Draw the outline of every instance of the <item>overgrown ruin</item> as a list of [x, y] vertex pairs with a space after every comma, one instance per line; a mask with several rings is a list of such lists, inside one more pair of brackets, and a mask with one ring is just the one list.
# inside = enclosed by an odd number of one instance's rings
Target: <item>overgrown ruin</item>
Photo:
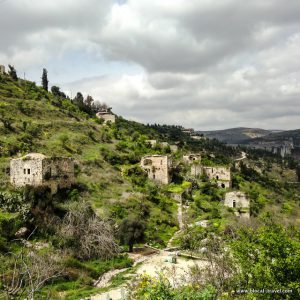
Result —
[[166, 155], [147, 155], [142, 158], [141, 163], [141, 167], [147, 172], [148, 176], [148, 178], [157, 182], [159, 182], [163, 184], [167, 184], [170, 183], [171, 179], [170, 172], [172, 163], [170, 157]]
[[64, 157], [48, 157], [42, 154], [38, 153], [31, 153], [20, 158], [12, 159], [10, 163], [10, 180], [11, 184], [18, 188], [22, 187], [27, 185], [36, 187], [41, 186], [50, 187], [52, 194], [56, 193], [58, 188], [67, 188], [71, 186], [75, 181], [74, 170], [74, 163], [73, 159]]
[[104, 108], [106, 109], [102, 109], [96, 113], [97, 118], [104, 120], [104, 124], [109, 123], [107, 122], [114, 123], [115, 123], [116, 118], [114, 114], [111, 112], [111, 108]]
[[249, 210], [250, 206], [250, 201], [249, 199], [244, 192], [238, 191], [233, 191], [225, 194], [225, 196], [224, 205], [228, 207], [233, 208], [234, 210], [235, 215], [245, 218], [249, 218], [250, 216]]

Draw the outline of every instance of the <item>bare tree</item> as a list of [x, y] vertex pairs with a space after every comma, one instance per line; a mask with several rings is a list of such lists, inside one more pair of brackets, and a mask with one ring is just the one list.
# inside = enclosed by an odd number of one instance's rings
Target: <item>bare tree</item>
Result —
[[24, 245], [19, 253], [8, 253], [11, 264], [11, 268], [2, 274], [2, 279], [4, 294], [0, 295], [3, 299], [23, 299], [34, 300], [37, 292], [48, 282], [57, 277], [61, 276], [63, 271], [59, 264], [59, 258], [62, 255], [56, 256], [52, 253], [41, 253], [33, 247], [30, 249], [26, 249]]
[[81, 201], [82, 202], [73, 203], [65, 217], [60, 230], [60, 235], [65, 241], [67, 246], [72, 247], [75, 255], [76, 256], [82, 259], [89, 259], [93, 258], [108, 259], [116, 255], [120, 249], [115, 241], [112, 228], [109, 223], [102, 220], [97, 217], [90, 206], [87, 202]]
[[201, 285], [210, 284], [214, 286], [220, 294], [223, 292], [228, 291], [228, 289], [238, 285], [238, 276], [237, 276], [239, 272], [237, 263], [230, 252], [229, 248], [225, 247], [225, 245], [221, 238], [213, 235], [206, 239], [205, 247], [207, 250], [204, 254], [204, 258], [207, 262], [204, 268], [197, 265], [191, 268], [190, 273], [190, 281], [195, 285]]

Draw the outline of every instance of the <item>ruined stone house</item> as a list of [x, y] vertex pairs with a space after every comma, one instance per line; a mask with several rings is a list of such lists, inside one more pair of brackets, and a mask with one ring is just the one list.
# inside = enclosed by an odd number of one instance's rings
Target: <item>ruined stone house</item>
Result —
[[4, 65], [0, 65], [0, 75], [6, 74], [5, 73], [5, 66]]
[[96, 115], [99, 119], [103, 119], [104, 120], [104, 124], [109, 123], [107, 122], [115, 123], [115, 119], [116, 119], [115, 115], [111, 112], [111, 108], [106, 108], [108, 109], [103, 109], [97, 112]]
[[178, 146], [176, 145], [170, 145], [170, 148], [171, 152], [177, 152], [178, 150]]
[[16, 187], [22, 187], [27, 185], [36, 187], [43, 186], [51, 188], [52, 194], [56, 193], [59, 188], [66, 188], [70, 187], [75, 180], [74, 171], [74, 163], [73, 159], [64, 157], [48, 157], [42, 154], [38, 153], [32, 153], [20, 158], [12, 159], [10, 163], [10, 183]]
[[215, 167], [203, 167], [202, 170], [205, 175], [208, 176], [209, 180], [215, 180], [217, 183], [218, 187], [223, 188], [229, 188], [231, 185], [231, 173], [229, 168], [225, 167], [219, 167], [213, 166]]
[[187, 154], [189, 155], [184, 155], [183, 157], [183, 161], [187, 163], [191, 164], [195, 162], [200, 162], [201, 160], [201, 155], [199, 154]]
[[244, 192], [238, 191], [233, 191], [225, 194], [225, 196], [224, 205], [228, 207], [233, 208], [236, 215], [240, 217], [247, 218], [251, 217], [250, 216], [249, 210], [250, 208], [250, 201], [249, 199]]
[[167, 142], [162, 142], [160, 143], [161, 147], [167, 148], [168, 146], [169, 148], [169, 143]]
[[191, 175], [195, 177], [202, 174], [202, 166], [200, 165], [201, 159], [201, 155], [199, 154], [188, 154], [183, 156], [183, 161], [189, 164], [191, 164]]
[[166, 155], [147, 155], [142, 158], [141, 163], [141, 167], [147, 172], [148, 176], [148, 178], [157, 182], [159, 182], [163, 184], [167, 184], [171, 182], [171, 177], [170, 172], [172, 163], [170, 157]]
[[157, 144], [157, 140], [146, 140], [146, 144], [147, 143], [151, 145], [151, 147], [153, 147]]

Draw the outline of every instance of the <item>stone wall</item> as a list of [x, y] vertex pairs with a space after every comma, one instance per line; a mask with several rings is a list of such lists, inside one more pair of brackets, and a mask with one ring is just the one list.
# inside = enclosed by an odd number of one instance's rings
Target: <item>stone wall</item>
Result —
[[236, 191], [232, 191], [234, 192], [230, 192], [226, 193], [224, 203], [225, 206], [229, 207], [234, 209], [234, 213], [237, 217], [249, 219], [250, 217], [250, 210], [249, 212], [250, 206], [250, 201], [249, 199], [244, 192]]
[[0, 75], [6, 74], [5, 73], [5, 66], [4, 65], [0, 65]]
[[50, 158], [38, 153], [33, 153], [25, 156], [21, 158], [11, 160], [10, 165], [10, 183], [16, 187], [20, 187], [28, 185], [33, 186], [45, 186], [50, 187], [54, 194], [58, 188], [65, 188], [70, 187], [75, 180], [74, 171], [74, 161], [70, 158], [56, 157]]
[[177, 152], [178, 150], [178, 146], [176, 145], [170, 145], [170, 148], [171, 152]]
[[202, 166], [198, 164], [193, 164], [191, 167], [191, 175], [195, 177], [202, 175]]
[[191, 163], [190, 164], [194, 162], [200, 162], [201, 160], [201, 155], [199, 154], [187, 154], [189, 155], [184, 155], [183, 157], [183, 161], [187, 163]]
[[95, 115], [100, 119], [103, 119], [104, 120], [104, 124], [106, 124], [108, 122], [115, 123], [115, 119], [116, 119], [114, 114], [110, 113], [103, 113], [99, 112]]
[[159, 182], [163, 184], [167, 184], [170, 183], [171, 179], [170, 174], [171, 163], [171, 159], [167, 156], [161, 155], [150, 155], [142, 158], [141, 163], [141, 167], [147, 172], [148, 176], [148, 178], [157, 182]]
[[157, 144], [157, 140], [146, 140], [147, 143], [151, 144], [151, 147], [153, 147]]
[[226, 193], [225, 198], [224, 205], [228, 207], [235, 208], [249, 208], [250, 206], [250, 201], [248, 197], [247, 197], [245, 193], [238, 191], [232, 191], [234, 192], [230, 192]]
[[225, 188], [229, 188], [231, 185], [231, 173], [229, 168], [223, 167], [203, 167], [203, 173], [207, 175], [210, 180], [216, 180], [219, 187]]

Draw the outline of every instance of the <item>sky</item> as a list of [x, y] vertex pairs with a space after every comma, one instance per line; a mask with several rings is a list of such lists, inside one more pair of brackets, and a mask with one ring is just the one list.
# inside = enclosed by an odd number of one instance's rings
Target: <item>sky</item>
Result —
[[40, 85], [42, 69], [47, 68], [50, 85], [57, 85], [72, 97], [79, 91], [113, 107], [114, 112], [128, 119], [146, 123], [175, 124], [202, 130], [210, 130], [237, 127], [256, 127], [268, 129], [300, 129], [300, 0], [253, 0], [249, 1], [233, 0], [92, 0], [0, 0], [0, 64], [15, 66], [19, 76], [35, 81]]

